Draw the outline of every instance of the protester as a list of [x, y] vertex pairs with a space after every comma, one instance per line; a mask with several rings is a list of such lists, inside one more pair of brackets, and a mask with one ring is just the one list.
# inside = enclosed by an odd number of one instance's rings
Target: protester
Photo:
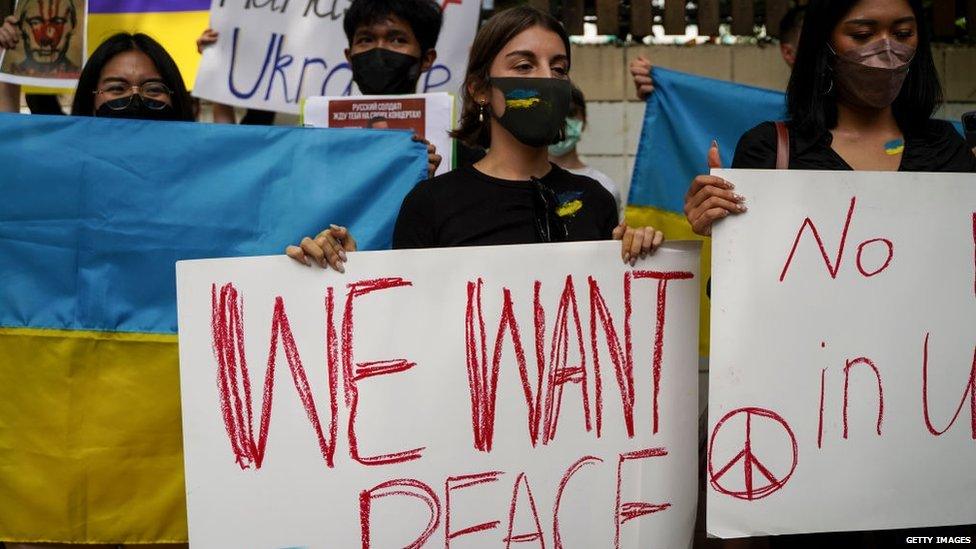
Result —
[[[343, 25], [349, 46], [344, 53], [350, 65], [353, 79], [362, 94], [369, 95], [398, 95], [415, 93], [421, 74], [429, 70], [436, 59], [436, 46], [443, 20], [441, 8], [431, 0], [353, 0], [344, 14]], [[214, 103], [215, 122], [235, 123], [233, 107]], [[429, 176], [434, 174], [442, 159], [434, 146], [424, 139], [416, 138], [428, 146]], [[199, 50], [216, 43], [220, 33], [208, 28], [196, 42]], [[247, 123], [249, 116], [256, 123], [271, 123], [265, 111], [250, 109], [241, 123]]]
[[[932, 57], [920, 0], [813, 0], [807, 13], [796, 64], [787, 90], [789, 146], [788, 165], [789, 169], [955, 172], [976, 172], [976, 158], [950, 123], [930, 118], [942, 100], [942, 92]], [[720, 178], [702, 175], [693, 181], [686, 197], [685, 214], [697, 234], [710, 235], [713, 221], [745, 210], [744, 199], [733, 192], [731, 185]], [[775, 122], [765, 122], [747, 132], [738, 143], [732, 168], [776, 168], [778, 142]], [[711, 168], [720, 166], [717, 149], [713, 146], [708, 155]]]
[[[12, 49], [16, 45], [18, 38], [15, 29], [17, 19], [11, 15], [13, 11], [13, 2], [10, 0], [0, 0], [0, 50]], [[0, 112], [19, 112], [20, 108], [20, 86], [8, 83], [0, 82]]]
[[[473, 43], [463, 90], [463, 104], [459, 127], [451, 135], [469, 145], [479, 145], [489, 148], [486, 156], [478, 162], [418, 184], [403, 201], [393, 236], [393, 248], [415, 248], [613, 239], [622, 240], [621, 258], [631, 264], [655, 250], [663, 240], [663, 234], [651, 227], [633, 228], [617, 221], [617, 209], [609, 192], [593, 179], [569, 173], [548, 161], [548, 146], [559, 140], [569, 109], [571, 86], [569, 81], [570, 53], [568, 37], [558, 21], [537, 9], [525, 6], [505, 10], [492, 17], [479, 31]], [[345, 228], [333, 226], [313, 238], [304, 238], [299, 246], [289, 246], [285, 252], [291, 257], [310, 266], [312, 260], [343, 272], [347, 251], [355, 250], [355, 241]]]
[[781, 56], [790, 68], [794, 67], [803, 22], [806, 9], [805, 6], [799, 6], [789, 9], [780, 20], [779, 30], [780, 48]]
[[571, 91], [570, 111], [566, 119], [566, 125], [564, 129], [564, 140], [549, 146], [549, 158], [552, 163], [574, 174], [589, 177], [600, 183], [613, 197], [619, 211], [622, 200], [616, 183], [606, 174], [586, 164], [579, 158], [576, 147], [586, 126], [587, 119], [585, 98], [581, 90], [573, 84]]
[[118, 33], [105, 40], [91, 55], [82, 70], [76, 90], [71, 114], [77, 116], [91, 116], [115, 118], [194, 121], [192, 103], [176, 63], [161, 45], [147, 35], [141, 34]]

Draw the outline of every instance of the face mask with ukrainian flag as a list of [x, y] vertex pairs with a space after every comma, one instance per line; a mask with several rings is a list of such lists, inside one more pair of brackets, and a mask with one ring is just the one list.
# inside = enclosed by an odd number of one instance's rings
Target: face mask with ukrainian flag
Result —
[[500, 90], [505, 98], [505, 111], [497, 119], [501, 125], [523, 144], [533, 147], [543, 147], [553, 144], [558, 140], [570, 107], [571, 87], [569, 80], [555, 78], [491, 77], [491, 85]]
[[549, 152], [552, 156], [561, 157], [567, 154], [573, 150], [579, 142], [584, 124], [582, 120], [574, 118], [566, 118], [565, 135], [563, 140], [555, 144], [549, 146]]

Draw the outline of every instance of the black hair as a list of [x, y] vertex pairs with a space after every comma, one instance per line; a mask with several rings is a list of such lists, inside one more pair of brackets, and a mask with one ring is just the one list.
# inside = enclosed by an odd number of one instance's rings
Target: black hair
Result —
[[440, 5], [432, 0], [353, 0], [344, 15], [343, 26], [349, 45], [352, 46], [353, 38], [358, 28], [380, 22], [393, 15], [406, 22], [411, 28], [420, 45], [422, 55], [435, 48], [442, 25], [443, 17]]
[[497, 12], [478, 31], [471, 46], [468, 64], [461, 92], [462, 106], [458, 127], [450, 132], [450, 136], [473, 148], [486, 148], [490, 146], [490, 125], [483, 115], [483, 108], [475, 99], [475, 94], [490, 88], [489, 79], [490, 67], [495, 58], [511, 40], [524, 31], [534, 27], [539, 26], [558, 35], [565, 48], [567, 59], [567, 71], [571, 62], [571, 52], [568, 34], [559, 21], [547, 13], [527, 5], [510, 8]]
[[[811, 0], [805, 15], [796, 58], [787, 89], [787, 107], [793, 126], [804, 132], [821, 133], [837, 125], [836, 93], [832, 71], [834, 56], [829, 47], [833, 31], [858, 0]], [[905, 81], [892, 106], [894, 116], [902, 132], [918, 131], [925, 124], [942, 101], [942, 92], [932, 55], [921, 0], [908, 0], [916, 20], [918, 31], [918, 44]]]
[[781, 43], [797, 42], [801, 27], [803, 23], [806, 8], [803, 6], [795, 6], [787, 11], [780, 20], [779, 29], [779, 36]]
[[172, 90], [171, 102], [179, 120], [193, 121], [192, 99], [187, 91], [181, 74], [174, 60], [158, 42], [144, 34], [117, 33], [102, 42], [91, 55], [83, 68], [79, 77], [71, 112], [75, 116], [94, 116], [94, 96], [102, 71], [112, 58], [119, 54], [130, 51], [140, 51], [150, 58], [160, 75], [164, 84]]
[[587, 118], [586, 105], [585, 97], [582, 91], [574, 84], [571, 85], [571, 94], [570, 109], [568, 116], [572, 118], [578, 117], [584, 120]]

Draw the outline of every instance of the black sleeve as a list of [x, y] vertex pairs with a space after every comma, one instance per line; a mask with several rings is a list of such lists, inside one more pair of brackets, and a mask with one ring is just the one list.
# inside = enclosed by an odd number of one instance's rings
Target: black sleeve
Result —
[[968, 145], [966, 141], [949, 122], [945, 122], [944, 127], [947, 156], [943, 171], [952, 172], [976, 172], [976, 154]]
[[427, 192], [428, 181], [424, 181], [415, 186], [407, 195], [401, 205], [395, 225], [392, 245], [392, 249], [427, 248], [436, 246], [434, 237], [431, 199]]
[[738, 142], [733, 159], [732, 168], [741, 169], [774, 169], [776, 164], [778, 140], [774, 122], [763, 122], [745, 133]]
[[607, 198], [606, 212], [603, 221], [603, 233], [607, 239], [611, 239], [613, 231], [620, 222], [619, 213], [616, 201], [611, 193], [597, 183]]

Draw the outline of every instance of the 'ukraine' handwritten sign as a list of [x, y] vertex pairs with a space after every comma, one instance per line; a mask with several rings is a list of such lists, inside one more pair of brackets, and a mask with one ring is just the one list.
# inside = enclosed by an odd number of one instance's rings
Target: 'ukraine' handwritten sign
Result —
[[747, 200], [749, 211], [715, 225], [712, 274], [712, 345], [709, 400], [708, 531], [723, 538], [762, 534], [919, 527], [976, 523], [976, 274], [976, 177], [971, 174], [930, 174], [722, 170], [714, 173], [728, 180]]
[[[196, 96], [230, 105], [298, 114], [303, 97], [350, 95], [354, 87], [351, 69], [343, 53], [349, 44], [343, 28], [343, 18], [351, 0], [213, 0], [211, 7], [211, 27], [221, 33], [218, 42], [204, 51], [194, 90]], [[437, 59], [433, 67], [420, 78], [417, 92], [457, 92], [463, 80], [469, 49], [476, 32], [481, 3], [473, 0], [443, 2], [443, 24], [437, 44]]]
[[284, 257], [191, 261], [178, 264], [181, 373], [190, 541], [199, 547], [216, 547], [495, 547], [530, 542], [551, 547], [690, 547], [696, 505], [697, 325], [697, 247], [666, 247], [633, 268], [621, 264], [618, 242], [352, 253], [345, 275], [299, 265]]

